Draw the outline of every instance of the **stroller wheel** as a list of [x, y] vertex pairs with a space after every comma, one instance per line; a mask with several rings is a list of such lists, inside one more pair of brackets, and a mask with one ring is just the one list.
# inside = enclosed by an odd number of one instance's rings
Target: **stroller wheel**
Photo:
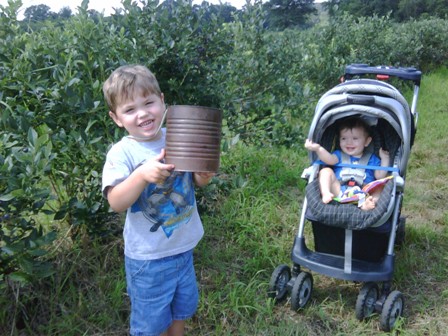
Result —
[[373, 282], [368, 282], [363, 285], [360, 291], [357, 298], [355, 311], [356, 313], [356, 318], [361, 321], [370, 316], [374, 313], [375, 309], [375, 304], [378, 298], [379, 294], [379, 289], [377, 284]]
[[382, 311], [381, 316], [380, 322], [382, 330], [387, 332], [391, 331], [394, 327], [395, 323], [400, 316], [402, 316], [403, 311], [404, 307], [404, 299], [402, 293], [396, 290], [394, 290], [389, 294], [384, 303]]
[[297, 277], [292, 288], [291, 295], [291, 309], [295, 311], [299, 309], [304, 307], [308, 302], [311, 297], [312, 292], [313, 288], [313, 278], [311, 274], [307, 272], [301, 272]]
[[278, 301], [284, 299], [287, 293], [287, 285], [291, 277], [291, 272], [289, 266], [283, 264], [278, 266], [277, 266], [271, 276], [268, 291], [268, 297], [272, 298]]

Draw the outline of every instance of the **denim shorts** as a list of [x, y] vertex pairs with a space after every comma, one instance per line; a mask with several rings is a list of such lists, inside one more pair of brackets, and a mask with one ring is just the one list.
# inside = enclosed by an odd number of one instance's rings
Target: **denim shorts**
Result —
[[146, 336], [159, 335], [167, 330], [174, 320], [185, 320], [193, 316], [198, 306], [198, 290], [193, 262], [193, 251], [191, 250], [180, 254], [156, 260], [137, 260], [125, 257], [125, 264], [127, 288], [131, 303], [130, 334], [134, 336]]

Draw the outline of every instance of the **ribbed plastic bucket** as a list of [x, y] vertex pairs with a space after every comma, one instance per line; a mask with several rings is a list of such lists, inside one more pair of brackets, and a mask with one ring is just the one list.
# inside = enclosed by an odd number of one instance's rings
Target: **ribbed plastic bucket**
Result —
[[220, 162], [220, 147], [222, 120], [222, 113], [220, 109], [199, 106], [179, 105], [168, 106], [166, 121], [166, 148], [165, 163], [174, 164], [177, 171], [203, 172], [217, 172]]

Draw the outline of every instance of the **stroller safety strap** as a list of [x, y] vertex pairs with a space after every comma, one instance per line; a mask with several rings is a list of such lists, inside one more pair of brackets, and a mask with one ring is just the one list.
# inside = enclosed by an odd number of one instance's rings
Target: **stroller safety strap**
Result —
[[[368, 169], [377, 170], [383, 170], [393, 172], [399, 172], [399, 168], [395, 167], [371, 166], [373, 165], [358, 165], [350, 164], [339, 163], [334, 165], [334, 166], [341, 167], [347, 167]], [[318, 164], [323, 165], [327, 165], [322, 161], [320, 160], [316, 160], [315, 163]]]
[[379, 170], [383, 170], [393, 172], [399, 172], [399, 168], [395, 167], [387, 167], [379, 166], [367, 165], [363, 165], [345, 164], [340, 163], [333, 166], [344, 167], [357, 167], [365, 169]]

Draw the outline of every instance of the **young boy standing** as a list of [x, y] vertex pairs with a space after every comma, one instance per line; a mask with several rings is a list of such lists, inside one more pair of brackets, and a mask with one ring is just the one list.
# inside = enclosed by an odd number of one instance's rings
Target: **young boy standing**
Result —
[[203, 236], [204, 231], [197, 209], [193, 185], [202, 186], [207, 185], [214, 173], [196, 173], [174, 171], [174, 165], [163, 163], [166, 130], [161, 128], [166, 110], [164, 96], [154, 75], [146, 67], [139, 65], [121, 66], [113, 72], [103, 85], [103, 93], [109, 109], [109, 115], [118, 126], [124, 128], [128, 134], [112, 147], [107, 154], [106, 162], [103, 169], [102, 190], [112, 209], [117, 212], [127, 211], [124, 229], [125, 265], [127, 288], [131, 303], [130, 335], [184, 335], [185, 320], [194, 315], [198, 304], [198, 291], [193, 263], [193, 249]]
[[[332, 166], [342, 162], [342, 152], [348, 155], [352, 164], [358, 163], [364, 154], [365, 148], [369, 145], [372, 140], [370, 134], [368, 125], [360, 118], [347, 118], [342, 124], [339, 129], [339, 140], [340, 150], [335, 150], [332, 154], [319, 144], [306, 139], [305, 148], [316, 153], [320, 160], [326, 164]], [[347, 185], [340, 185], [342, 167], [334, 167], [334, 169], [325, 166], [319, 173], [319, 180], [323, 203], [329, 203], [334, 197], [338, 197], [347, 189]], [[390, 159], [389, 153], [381, 148], [379, 152], [380, 158], [373, 154], [370, 155], [368, 165], [373, 166], [379, 166], [388, 167]], [[366, 169], [363, 181], [363, 185], [378, 179], [383, 178], [387, 175], [387, 171], [378, 169], [376, 170]], [[360, 209], [367, 210], [371, 210], [375, 208], [381, 189], [374, 194], [369, 196], [362, 205]]]

